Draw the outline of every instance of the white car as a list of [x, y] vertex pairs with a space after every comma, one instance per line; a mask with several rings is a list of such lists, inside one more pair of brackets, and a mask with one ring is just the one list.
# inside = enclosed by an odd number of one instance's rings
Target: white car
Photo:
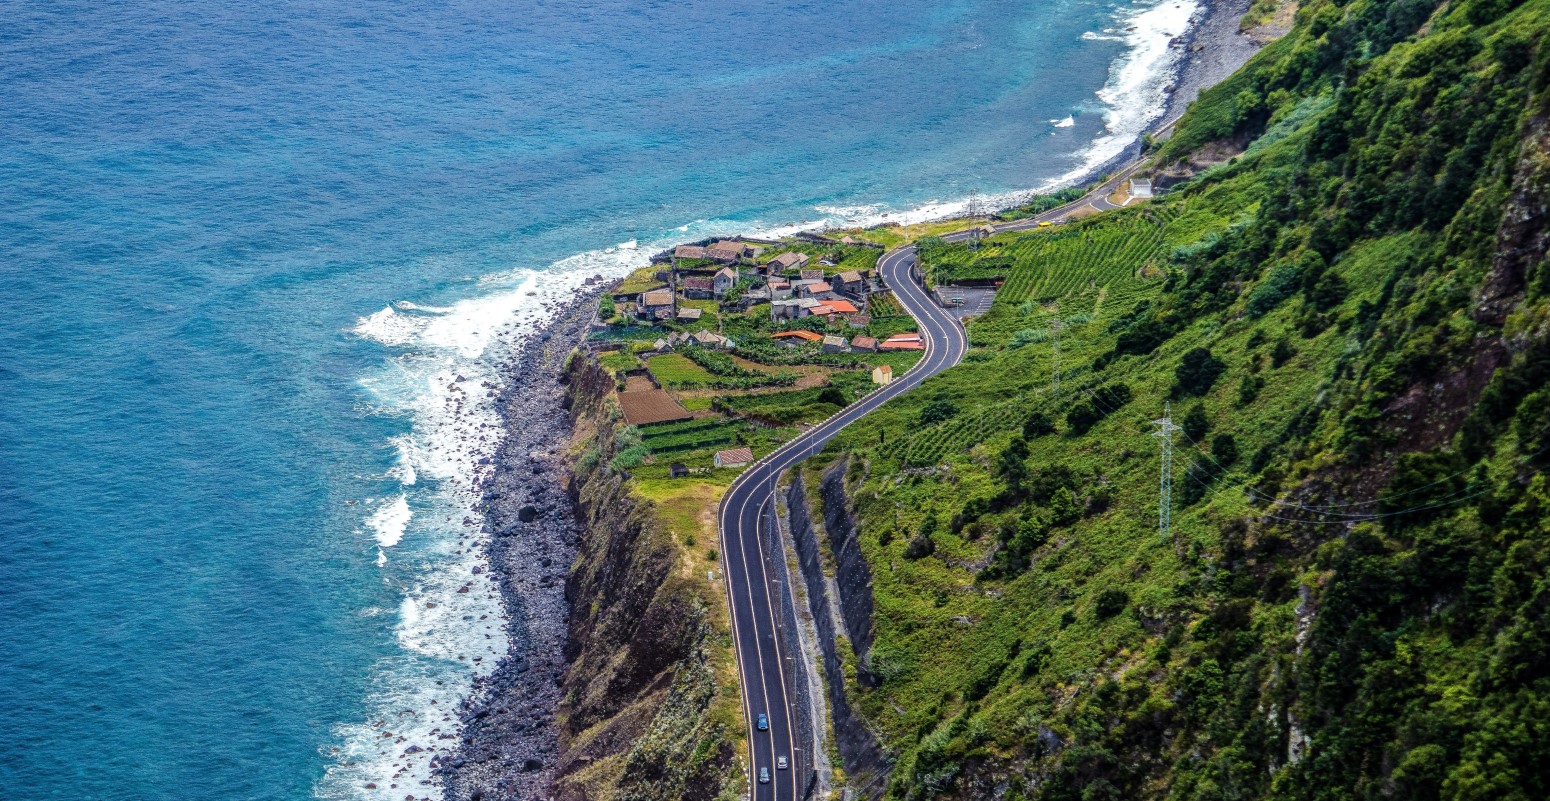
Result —
[[758, 779], [759, 783], [770, 783], [770, 778], [769, 769], [766, 767], [760, 767]]
[[778, 756], [776, 765], [777, 769], [783, 770], [788, 769], [789, 766], [787, 756], [782, 755]]

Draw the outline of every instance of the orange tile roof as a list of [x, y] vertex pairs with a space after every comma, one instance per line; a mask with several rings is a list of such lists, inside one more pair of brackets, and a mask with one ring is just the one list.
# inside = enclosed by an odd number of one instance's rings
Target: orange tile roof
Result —
[[820, 341], [823, 337], [815, 332], [804, 330], [790, 330], [776, 333], [771, 335], [774, 338], [796, 337], [808, 341]]
[[830, 300], [824, 302], [824, 305], [836, 312], [841, 313], [855, 313], [860, 310], [850, 302], [843, 300]]

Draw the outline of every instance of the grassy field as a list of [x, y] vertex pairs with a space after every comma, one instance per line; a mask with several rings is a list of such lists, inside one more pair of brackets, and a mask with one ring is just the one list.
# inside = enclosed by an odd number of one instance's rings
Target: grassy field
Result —
[[647, 360], [646, 365], [665, 387], [681, 386], [696, 386], [710, 381], [714, 378], [713, 374], [681, 354], [669, 353], [656, 356]]
[[655, 279], [655, 273], [659, 268], [653, 265], [633, 270], [614, 291], [615, 295], [631, 295], [667, 286], [665, 282]]

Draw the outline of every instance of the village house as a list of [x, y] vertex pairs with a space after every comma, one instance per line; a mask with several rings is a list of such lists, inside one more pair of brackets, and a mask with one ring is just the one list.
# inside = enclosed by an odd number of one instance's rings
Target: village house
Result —
[[721, 349], [729, 347], [730, 343], [728, 339], [720, 335], [710, 331], [702, 331], [691, 334], [691, 341], [698, 346], [703, 347], [717, 349]]
[[820, 305], [824, 311], [818, 312], [815, 307], [815, 313], [834, 314], [853, 314], [859, 311], [853, 304], [848, 301], [840, 299], [820, 300]]
[[753, 461], [753, 455], [750, 448], [744, 447], [719, 451], [714, 455], [714, 467], [737, 467], [747, 465]]
[[670, 349], [670, 345], [665, 339], [659, 338], [653, 342], [652, 346], [655, 351], [662, 352]]
[[876, 352], [878, 347], [878, 341], [874, 337], [858, 335], [851, 340], [851, 348], [852, 352]]
[[807, 281], [824, 281], [824, 271], [821, 269], [802, 269], [799, 275], [799, 279]]
[[735, 263], [748, 253], [748, 246], [743, 243], [730, 240], [722, 240], [714, 242], [705, 248], [705, 258], [728, 263]]
[[833, 292], [833, 288], [829, 283], [822, 281], [808, 283], [803, 283], [798, 289], [798, 295], [802, 297], [819, 297]]
[[725, 267], [718, 271], [713, 278], [713, 284], [714, 294], [719, 297], [727, 294], [737, 283], [739, 279], [739, 275], [737, 271], [729, 267]]
[[770, 275], [783, 275], [786, 270], [803, 268], [809, 261], [809, 257], [805, 254], [789, 251], [780, 254], [769, 261], [766, 265]]
[[859, 299], [866, 295], [865, 280], [859, 271], [847, 271], [838, 274], [831, 279], [831, 284], [835, 291]]
[[822, 349], [824, 353], [833, 354], [848, 352], [849, 344], [845, 338], [833, 335], [827, 335], [822, 338]]
[[767, 286], [771, 300], [789, 299], [792, 295], [793, 291], [790, 281], [775, 279], [769, 279]]
[[820, 301], [812, 298], [798, 298], [794, 299], [772, 301], [771, 306], [772, 320], [786, 320], [813, 315], [813, 309], [821, 305]]
[[682, 322], [693, 322], [701, 319], [703, 314], [703, 310], [698, 308], [688, 307], [682, 307], [677, 310], [676, 319]]
[[715, 298], [715, 288], [713, 279], [707, 277], [694, 276], [684, 278], [679, 282], [684, 296], [688, 299], [706, 300]]
[[679, 245], [674, 250], [672, 256], [675, 262], [679, 259], [707, 259], [706, 250], [703, 246], [693, 245]]
[[638, 308], [641, 316], [647, 319], [672, 319], [674, 306], [674, 297], [671, 291], [663, 289], [650, 291], [643, 293]]
[[850, 327], [855, 328], [865, 328], [870, 324], [871, 320], [870, 316], [861, 312], [856, 314], [849, 314], [845, 316]]
[[777, 321], [794, 319], [799, 316], [798, 308], [794, 299], [783, 299], [779, 300], [773, 300], [770, 305], [771, 311], [771, 319]]

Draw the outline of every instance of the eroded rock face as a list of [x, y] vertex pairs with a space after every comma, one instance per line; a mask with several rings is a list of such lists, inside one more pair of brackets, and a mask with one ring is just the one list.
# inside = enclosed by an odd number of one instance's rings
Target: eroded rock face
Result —
[[[891, 774], [891, 766], [877, 739], [849, 702], [839, 640], [843, 637], [862, 644], [856, 649], [858, 681], [872, 681], [862, 664], [871, 642], [871, 615], [872, 605], [870, 571], [855, 544], [855, 535], [843, 490], [844, 460], [825, 472], [820, 491], [824, 501], [824, 532], [820, 532], [809, 512], [808, 496], [800, 472], [795, 475], [787, 497], [789, 523], [823, 660], [828, 705], [832, 716], [836, 742], [849, 786], [861, 798], [880, 798]], [[836, 557], [836, 581], [831, 584], [824, 579], [822, 550], [837, 542], [841, 552], [851, 552], [852, 560]], [[852, 626], [851, 615], [865, 615]]]
[[572, 801], [600, 797], [644, 799], [711, 799], [721, 795], [737, 765], [724, 725], [709, 718], [710, 707], [719, 691], [711, 665], [710, 640], [715, 635], [699, 592], [676, 578], [674, 548], [650, 504], [631, 494], [624, 475], [608, 469], [615, 436], [601, 404], [613, 387], [613, 379], [590, 358], [577, 358], [569, 371], [571, 409], [584, 426], [596, 428], [589, 443], [600, 450], [600, 457], [577, 466], [571, 489], [579, 530], [578, 549], [564, 590], [570, 608], [563, 654], [568, 665], [561, 689], [559, 748], [554, 765], [553, 797]]

